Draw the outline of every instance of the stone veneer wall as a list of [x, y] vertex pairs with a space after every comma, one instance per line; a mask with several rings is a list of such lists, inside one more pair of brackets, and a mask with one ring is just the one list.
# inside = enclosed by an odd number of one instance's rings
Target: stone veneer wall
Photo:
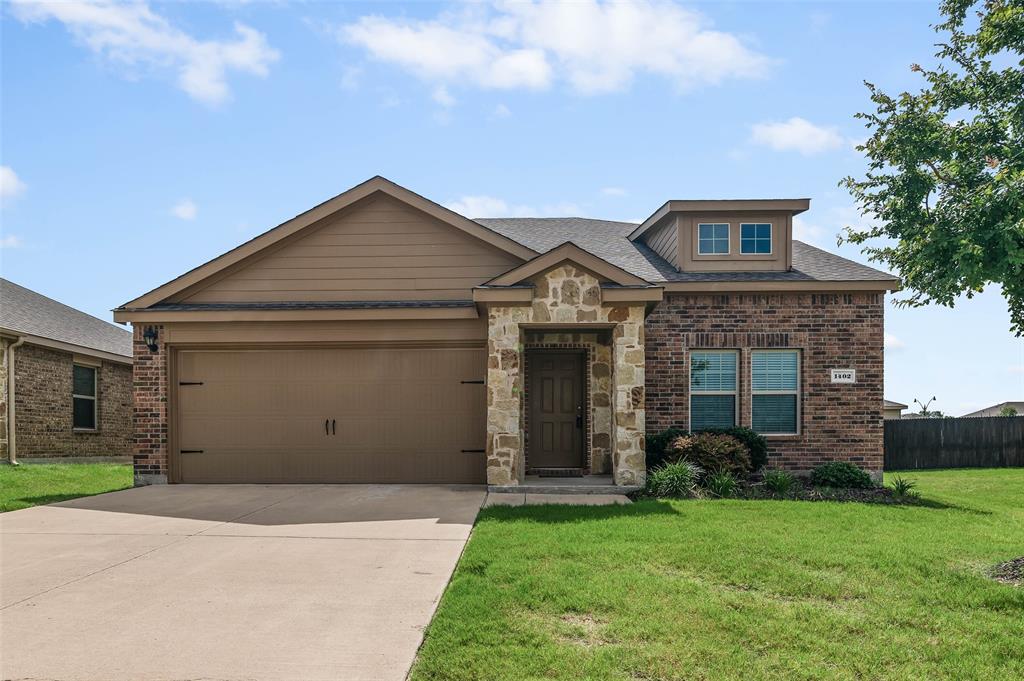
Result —
[[166, 483], [168, 471], [168, 381], [167, 352], [164, 343], [164, 327], [158, 325], [158, 347], [156, 351], [150, 351], [142, 337], [145, 325], [133, 325], [134, 375], [134, 440], [133, 457], [136, 484]]
[[[72, 353], [26, 343], [15, 350], [16, 396], [15, 397], [17, 458], [81, 457], [88, 456], [112, 457], [127, 456], [131, 449], [131, 367], [126, 364], [96, 360], [97, 380], [97, 429], [93, 431], [77, 431], [73, 430], [72, 393], [74, 357]], [[8, 457], [7, 406], [9, 342], [2, 342], [3, 369], [0, 373], [2, 384], [2, 425], [0, 429], [3, 458]]]
[[[739, 424], [750, 426], [750, 351], [761, 348], [791, 348], [801, 350], [800, 435], [769, 437], [770, 465], [804, 471], [829, 460], [847, 460], [878, 474], [883, 468], [883, 334], [884, 294], [862, 292], [843, 294], [800, 294], [668, 295], [646, 319], [647, 425], [652, 432], [674, 426], [689, 428], [689, 378], [688, 349], [736, 349], [740, 352], [739, 401]], [[858, 374], [856, 384], [831, 384], [830, 368], [854, 368]]]
[[[587, 350], [587, 370], [586, 381], [588, 396], [586, 470], [590, 474], [608, 474], [612, 472], [611, 452], [612, 422], [611, 397], [611, 346], [609, 340], [602, 340], [602, 334], [595, 332], [582, 332], [548, 333], [526, 331], [524, 349], [555, 349], [578, 348]], [[525, 352], [524, 357], [524, 390], [522, 404], [522, 414], [525, 435], [524, 450], [526, 468], [529, 469], [529, 411], [527, 407], [530, 389], [529, 380], [529, 362], [530, 352]]]
[[591, 274], [567, 262], [531, 279], [535, 289], [532, 303], [520, 305], [492, 305], [488, 311], [488, 352], [487, 478], [490, 485], [513, 485], [520, 481], [524, 472], [523, 367], [522, 357], [525, 340], [523, 325], [548, 324], [564, 327], [582, 323], [612, 323], [610, 357], [612, 370], [608, 388], [611, 395], [610, 422], [612, 472], [616, 483], [622, 485], [642, 485], [645, 479], [644, 442], [644, 304], [602, 304], [600, 282]]

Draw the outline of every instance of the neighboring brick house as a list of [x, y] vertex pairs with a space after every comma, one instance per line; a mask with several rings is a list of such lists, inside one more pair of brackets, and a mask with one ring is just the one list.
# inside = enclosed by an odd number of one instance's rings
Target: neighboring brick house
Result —
[[122, 458], [130, 455], [132, 439], [132, 364], [131, 333], [6, 280], [0, 279], [0, 447], [0, 459], [5, 461], [47, 459], [61, 457]]
[[763, 432], [770, 441], [770, 465], [803, 471], [830, 459], [852, 461], [878, 475], [882, 468], [883, 313], [885, 292], [899, 287], [897, 278], [792, 239], [793, 216], [809, 208], [809, 199], [669, 201], [641, 224], [578, 218], [467, 218], [377, 176], [115, 310], [115, 320], [133, 323], [135, 336], [135, 470], [139, 482], [485, 482], [502, 490], [532, 482], [531, 476], [605, 475], [619, 488], [644, 484], [644, 433], [673, 426], [689, 429], [739, 424]]

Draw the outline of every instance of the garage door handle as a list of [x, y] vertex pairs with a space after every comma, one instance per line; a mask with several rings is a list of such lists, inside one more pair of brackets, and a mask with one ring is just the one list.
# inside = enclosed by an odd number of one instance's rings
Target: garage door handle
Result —
[[329, 435], [330, 434], [329, 425], [329, 419], [325, 419], [325, 435]]
[[204, 453], [204, 450], [196, 449], [182, 449], [181, 448], [180, 453], [184, 454], [187, 453]]
[[336, 435], [336, 420], [332, 419], [331, 424], [332, 430], [332, 434]]

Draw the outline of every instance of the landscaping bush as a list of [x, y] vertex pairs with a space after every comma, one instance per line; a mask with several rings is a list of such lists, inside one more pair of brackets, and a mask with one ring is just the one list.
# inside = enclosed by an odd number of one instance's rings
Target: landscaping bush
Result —
[[751, 472], [751, 463], [749, 453], [745, 445], [736, 438], [730, 435], [702, 432], [676, 438], [669, 446], [668, 457], [670, 461], [688, 461], [695, 464], [708, 474], [726, 471], [736, 477], [746, 478]]
[[689, 462], [681, 461], [664, 465], [649, 472], [647, 478], [646, 494], [653, 497], [668, 498], [683, 498], [690, 497], [696, 494], [698, 480], [702, 472], [697, 466]]
[[895, 476], [891, 483], [891, 487], [896, 496], [901, 497], [917, 497], [919, 493], [915, 490], [916, 484], [914, 481], [908, 480], [899, 476]]
[[763, 483], [766, 489], [776, 495], [784, 496], [790, 493], [797, 483], [795, 476], [787, 471], [774, 469], [765, 471], [763, 478]]
[[812, 485], [842, 488], [850, 488], [867, 489], [875, 486], [869, 474], [862, 469], [851, 463], [839, 461], [835, 461], [820, 465], [811, 471], [811, 481]]
[[727, 428], [714, 428], [704, 429], [698, 432], [726, 435], [734, 437], [746, 446], [750, 459], [752, 471], [758, 471], [767, 464], [768, 456], [768, 446], [766, 438], [762, 435], [747, 427], [736, 426]]
[[736, 478], [732, 473], [722, 470], [708, 476], [704, 483], [705, 489], [713, 495], [722, 498], [726, 498], [734, 496], [738, 488], [739, 484]]
[[646, 466], [649, 471], [654, 469], [665, 463], [670, 443], [680, 437], [687, 434], [685, 430], [674, 428], [670, 428], [665, 430], [653, 433], [646, 433], [645, 440]]

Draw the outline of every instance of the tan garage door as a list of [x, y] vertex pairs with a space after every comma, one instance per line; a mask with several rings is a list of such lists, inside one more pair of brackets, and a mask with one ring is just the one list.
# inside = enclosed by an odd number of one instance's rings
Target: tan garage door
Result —
[[180, 351], [178, 371], [177, 480], [188, 483], [482, 483], [486, 477], [484, 453], [486, 397], [481, 381], [485, 372], [485, 350], [476, 348], [356, 349], [237, 350], [233, 351]]

